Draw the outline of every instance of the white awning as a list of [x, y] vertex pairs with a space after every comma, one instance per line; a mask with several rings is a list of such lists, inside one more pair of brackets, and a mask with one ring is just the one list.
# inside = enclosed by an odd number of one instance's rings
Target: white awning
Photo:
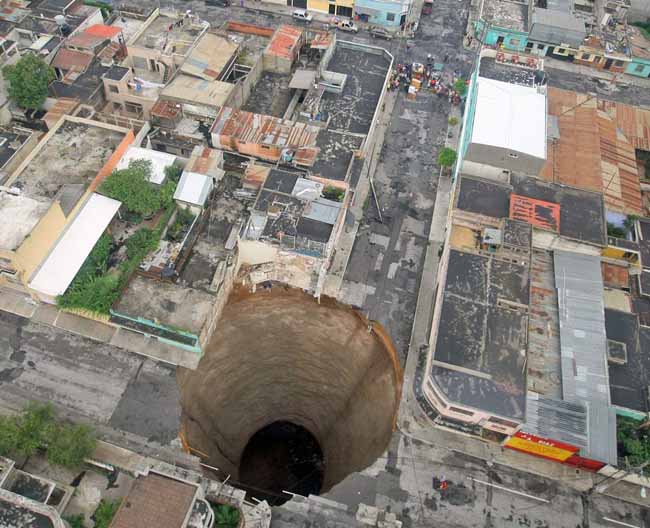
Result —
[[184, 171], [174, 194], [174, 199], [183, 202], [203, 207], [212, 189], [212, 178], [208, 176], [199, 173], [188, 171]]
[[53, 297], [63, 294], [67, 289], [98, 240], [106, 229], [121, 205], [119, 201], [93, 193], [71, 223], [67, 227], [55, 246], [35, 274], [30, 283], [30, 287], [36, 291]]
[[172, 154], [134, 146], [130, 146], [118, 163], [116, 169], [120, 170], [128, 168], [130, 161], [134, 160], [143, 159], [150, 161], [152, 171], [149, 182], [160, 185], [165, 181], [165, 168], [173, 164], [176, 160], [176, 156]]

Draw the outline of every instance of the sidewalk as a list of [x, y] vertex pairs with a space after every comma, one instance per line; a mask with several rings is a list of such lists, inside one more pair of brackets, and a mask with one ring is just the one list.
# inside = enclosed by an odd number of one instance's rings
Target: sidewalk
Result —
[[555, 69], [577, 74], [581, 76], [595, 78], [610, 82], [615, 79], [615, 84], [624, 85], [631, 85], [650, 89], [650, 79], [638, 77], [632, 75], [621, 73], [615, 73], [590, 67], [579, 65], [545, 56], [543, 57], [545, 69]]
[[31, 320], [36, 323], [44, 324], [100, 342], [104, 343], [160, 361], [192, 369], [196, 369], [201, 356], [197, 353], [188, 351], [165, 343], [137, 332], [105, 322], [80, 316], [60, 309], [53, 305], [37, 303], [28, 294], [9, 289], [0, 288], [0, 310], [14, 314]]

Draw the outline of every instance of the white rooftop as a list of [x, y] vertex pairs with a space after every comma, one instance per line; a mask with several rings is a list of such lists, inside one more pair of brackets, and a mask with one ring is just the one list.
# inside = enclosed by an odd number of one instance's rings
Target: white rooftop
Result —
[[486, 78], [478, 77], [478, 86], [476, 107], [471, 142], [506, 149], [513, 152], [526, 154], [541, 159], [546, 159], [546, 95], [538, 92], [536, 88], [513, 84]]
[[184, 171], [174, 194], [174, 199], [187, 203], [196, 205], [202, 207], [205, 203], [212, 188], [212, 178], [208, 176], [194, 172]]
[[140, 159], [144, 159], [150, 161], [152, 166], [152, 173], [150, 178], [150, 182], [159, 185], [163, 183], [165, 179], [165, 168], [173, 164], [176, 159], [175, 155], [135, 146], [130, 146], [118, 163], [116, 169], [120, 170], [128, 168], [130, 161]]
[[109, 224], [121, 205], [119, 201], [97, 194], [93, 193], [67, 228], [55, 246], [31, 280], [30, 287], [38, 292], [54, 297], [65, 292], [98, 240]]

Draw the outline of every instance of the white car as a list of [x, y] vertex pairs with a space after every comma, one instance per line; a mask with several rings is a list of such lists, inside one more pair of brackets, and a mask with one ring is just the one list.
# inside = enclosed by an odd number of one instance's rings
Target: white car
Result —
[[313, 17], [307, 10], [301, 9], [297, 9], [293, 12], [292, 16], [294, 19], [302, 21], [308, 24], [312, 22]]
[[347, 20], [343, 20], [338, 22], [337, 28], [343, 31], [353, 32], [354, 33], [358, 33], [359, 29], [352, 21]]

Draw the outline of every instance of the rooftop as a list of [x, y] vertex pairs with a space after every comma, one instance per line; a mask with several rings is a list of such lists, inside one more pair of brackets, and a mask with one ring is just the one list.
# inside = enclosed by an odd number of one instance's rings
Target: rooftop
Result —
[[479, 76], [475, 115], [472, 131], [472, 143], [488, 145], [522, 153], [542, 159], [546, 159], [546, 96], [534, 88], [495, 80]]
[[537, 41], [560, 45], [568, 45], [577, 49], [582, 43], [586, 35], [586, 32], [584, 19], [569, 11], [536, 8], [533, 12], [530, 34], [531, 38]]
[[0, 526], [27, 528], [54, 528], [56, 526], [49, 516], [43, 514], [30, 508], [28, 504], [20, 505], [16, 504], [9, 500], [0, 497]]
[[264, 71], [255, 85], [242, 109], [250, 112], [268, 115], [280, 118], [283, 117], [290, 103], [292, 96], [291, 90], [289, 88], [289, 76], [268, 71]]
[[593, 96], [554, 88], [548, 88], [548, 107], [550, 116], [556, 116], [559, 129], [559, 139], [549, 138], [547, 162], [540, 174], [543, 179], [603, 193], [608, 210], [634, 214], [640, 214], [642, 208], [640, 184], [635, 149], [650, 150], [650, 111], [619, 103], [598, 99]]
[[525, 374], [529, 293], [529, 275], [528, 264], [523, 258], [517, 263], [479, 254], [450, 249], [449, 261], [431, 375], [438, 386], [450, 400], [508, 418], [523, 420], [525, 413], [526, 383]]
[[238, 48], [237, 44], [222, 36], [210, 33], [205, 33], [200, 39], [187, 58], [181, 66], [181, 72], [210, 81], [219, 80], [222, 76], [229, 65], [233, 60]]
[[161, 325], [186, 331], [198, 336], [201, 332], [215, 301], [214, 296], [200, 290], [183, 287], [174, 283], [149, 279], [137, 274], [129, 283], [118, 302], [114, 305], [114, 309], [117, 313], [135, 318], [141, 317], [154, 321]]
[[539, 228], [557, 232], [562, 236], [598, 245], [606, 245], [606, 231], [604, 209], [601, 195], [586, 191], [540, 181], [536, 178], [517, 175], [512, 175], [509, 185], [462, 175], [456, 208], [496, 218], [510, 218], [522, 220]]
[[28, 164], [10, 179], [10, 185], [22, 188], [22, 195], [44, 200], [51, 200], [59, 191], [62, 186], [68, 184], [89, 184], [97, 175], [126, 136], [127, 130], [95, 122], [66, 118], [57, 129], [42, 140]]
[[193, 76], [180, 73], [174, 77], [170, 83], [162, 90], [161, 95], [166, 98], [179, 101], [186, 101], [199, 105], [203, 105], [213, 107], [220, 107], [227, 103], [229, 98], [235, 87], [233, 84], [215, 80], [207, 80]]
[[[26, 130], [20, 130], [13, 128], [9, 130], [5, 129], [0, 129], [0, 170], [2, 170], [13, 157], [18, 152], [31, 136], [33, 132]], [[3, 178], [0, 175], [0, 184]]]
[[494, 26], [515, 31], [528, 32], [528, 5], [531, 0], [526, 0], [522, 2], [513, 2], [497, 0], [485, 0], [481, 17], [485, 21]]
[[327, 129], [320, 132], [316, 141], [316, 146], [319, 150], [319, 154], [311, 170], [314, 175], [333, 180], [343, 181], [347, 178], [348, 168], [355, 152], [360, 149], [363, 143], [363, 138], [357, 135], [349, 134]]
[[150, 472], [149, 474], [138, 476], [133, 485], [128, 495], [123, 501], [111, 524], [111, 528], [141, 528], [147, 526], [162, 528], [183, 528], [187, 516], [193, 505], [197, 492], [197, 486], [173, 478]]
[[127, 42], [127, 47], [133, 46], [152, 49], [167, 54], [186, 54], [192, 45], [207, 28], [210, 24], [199, 20], [194, 16], [176, 16], [169, 14], [159, 13], [143, 30], [133, 36], [131, 40]]
[[344, 41], [337, 41], [334, 52], [327, 67], [328, 71], [348, 75], [342, 94], [324, 92], [321, 102], [321, 110], [330, 116], [328, 128], [358, 134], [366, 134], [370, 127], [384, 84], [385, 79], [390, 67], [389, 59], [384, 55], [380, 55], [366, 50], [362, 47], [348, 47]]
[[149, 181], [159, 185], [163, 183], [166, 177], [165, 170], [169, 166], [173, 165], [176, 160], [176, 155], [131, 145], [120, 159], [116, 167], [117, 171], [127, 168], [132, 160], [146, 160], [150, 162], [152, 171]]
[[297, 27], [288, 25], [281, 25], [276, 31], [272, 37], [265, 52], [267, 54], [288, 59], [293, 59], [300, 45], [303, 35], [303, 30]]
[[111, 67], [103, 65], [96, 58], [81, 74], [72, 78], [68, 77], [63, 81], [56, 80], [49, 85], [48, 89], [50, 96], [57, 98], [67, 98], [76, 99], [82, 103], [92, 103], [92, 99], [98, 92], [103, 90], [102, 77]]

